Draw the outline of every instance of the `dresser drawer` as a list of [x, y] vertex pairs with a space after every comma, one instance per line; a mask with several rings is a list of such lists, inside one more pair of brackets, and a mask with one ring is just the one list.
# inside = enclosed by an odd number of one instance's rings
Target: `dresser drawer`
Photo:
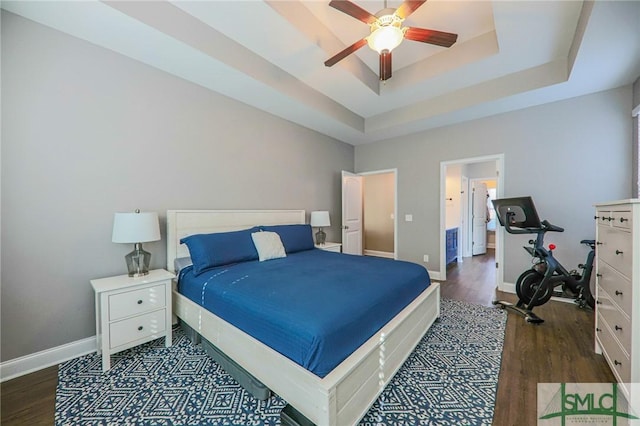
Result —
[[597, 216], [596, 221], [597, 219], [597, 224], [600, 225], [608, 226], [610, 225], [611, 217], [611, 212], [609, 211], [601, 210], [596, 212]]
[[109, 296], [109, 318], [111, 321], [165, 307], [166, 305], [166, 285], [170, 285], [168, 283], [162, 284], [151, 287], [120, 293]]
[[600, 316], [608, 325], [612, 333], [623, 347], [627, 354], [631, 354], [631, 339], [632, 335], [631, 330], [631, 324], [629, 318], [623, 314], [621, 310], [615, 305], [611, 301], [610, 295], [600, 287], [598, 290], [598, 312]]
[[611, 219], [612, 217], [611, 223], [613, 227], [625, 229], [630, 230], [632, 229], [632, 212], [628, 210], [624, 211], [611, 211]]
[[598, 228], [598, 242], [600, 243], [597, 248], [598, 257], [606, 262], [621, 273], [627, 277], [631, 277], [631, 267], [633, 258], [632, 247], [632, 238], [630, 233], [616, 228], [600, 226]]
[[613, 372], [617, 376], [618, 382], [629, 383], [631, 376], [631, 369], [630, 358], [625, 354], [599, 313], [598, 316], [598, 327], [596, 331], [596, 336]]
[[166, 330], [166, 309], [159, 310], [113, 323], [109, 325], [110, 341], [110, 345], [111, 349], [139, 340], [147, 338], [155, 334], [162, 333]]
[[632, 300], [633, 298], [631, 281], [619, 273], [605, 262], [598, 262], [598, 283], [601, 288], [605, 290], [610, 298], [630, 317], [632, 313]]

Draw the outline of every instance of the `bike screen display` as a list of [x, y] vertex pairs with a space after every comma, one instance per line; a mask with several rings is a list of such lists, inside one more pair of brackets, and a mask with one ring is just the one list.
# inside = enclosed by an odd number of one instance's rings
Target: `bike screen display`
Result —
[[510, 227], [525, 228], [541, 228], [541, 223], [531, 197], [518, 197], [514, 198], [498, 199], [492, 201], [497, 214], [498, 220], [503, 227], [507, 220], [508, 215], [510, 219], [508, 224]]

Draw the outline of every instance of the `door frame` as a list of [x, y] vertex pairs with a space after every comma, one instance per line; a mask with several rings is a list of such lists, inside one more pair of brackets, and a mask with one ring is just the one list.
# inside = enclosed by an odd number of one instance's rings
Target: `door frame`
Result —
[[[446, 225], [445, 221], [446, 181], [446, 170], [448, 166], [462, 164], [468, 164], [492, 161], [496, 161], [496, 197], [501, 198], [504, 194], [504, 153], [444, 161], [440, 161], [440, 265], [439, 280], [446, 280]], [[496, 272], [496, 283], [499, 290], [503, 290], [504, 286], [504, 256], [503, 249], [504, 233], [502, 227], [496, 227], [496, 246], [495, 250]]]
[[[380, 174], [387, 174], [392, 173], [394, 176], [394, 213], [393, 211], [394, 219], [393, 218], [394, 225], [394, 245], [393, 258], [397, 260], [398, 256], [398, 214], [397, 216], [398, 208], [398, 168], [392, 168], [390, 169], [385, 169], [362, 172], [354, 172], [355, 175], [362, 176], [366, 176]], [[362, 233], [364, 238], [364, 224], [363, 226]], [[364, 252], [364, 244], [363, 246], [363, 254]], [[364, 191], [363, 194], [364, 197]]]

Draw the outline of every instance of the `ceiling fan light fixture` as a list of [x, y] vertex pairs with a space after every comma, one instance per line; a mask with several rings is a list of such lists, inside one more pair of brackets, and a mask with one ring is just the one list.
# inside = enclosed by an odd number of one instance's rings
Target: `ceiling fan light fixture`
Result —
[[390, 52], [401, 43], [404, 37], [404, 32], [400, 27], [388, 25], [386, 26], [381, 26], [371, 32], [371, 33], [367, 38], [367, 42], [370, 48], [378, 52], [379, 54], [386, 50]]

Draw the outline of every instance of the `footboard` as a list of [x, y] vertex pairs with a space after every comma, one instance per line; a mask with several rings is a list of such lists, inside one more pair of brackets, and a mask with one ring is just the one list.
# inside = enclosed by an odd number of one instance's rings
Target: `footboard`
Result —
[[318, 426], [357, 424], [413, 350], [424, 334], [440, 314], [440, 294], [439, 283], [432, 283], [425, 291], [373, 336], [324, 378], [319, 378], [292, 361], [176, 292], [173, 293], [174, 313], [228, 356], [285, 400]]

